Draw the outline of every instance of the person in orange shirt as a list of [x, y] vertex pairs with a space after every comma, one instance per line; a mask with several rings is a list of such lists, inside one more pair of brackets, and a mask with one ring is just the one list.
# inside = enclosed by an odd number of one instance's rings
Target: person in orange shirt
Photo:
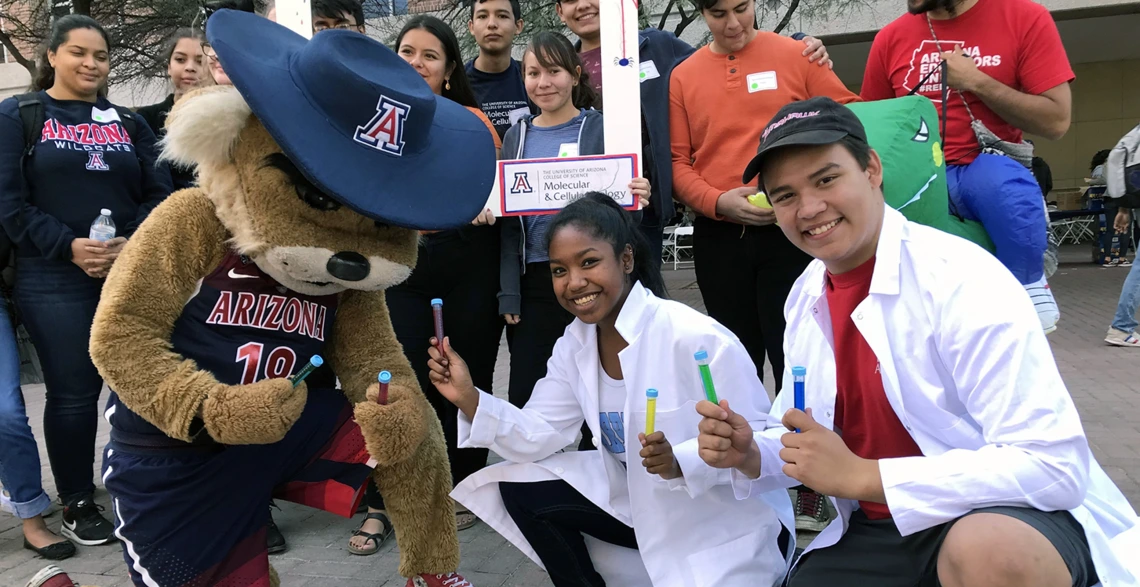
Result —
[[[758, 192], [756, 186], [743, 186], [740, 173], [758, 144], [765, 124], [784, 104], [825, 95], [845, 104], [858, 99], [829, 68], [821, 67], [802, 58], [803, 42], [756, 29], [752, 0], [698, 0], [714, 40], [675, 67], [670, 82], [670, 132], [675, 197], [701, 215], [695, 220], [694, 249], [697, 281], [709, 315], [733, 331], [748, 351], [762, 379], [765, 355], [776, 374], [783, 373], [782, 341], [784, 326], [782, 308], [793, 283], [811, 259], [789, 243], [776, 225], [771, 209], [754, 206], [746, 198]], [[775, 388], [779, 393], [781, 383], [777, 374]]]

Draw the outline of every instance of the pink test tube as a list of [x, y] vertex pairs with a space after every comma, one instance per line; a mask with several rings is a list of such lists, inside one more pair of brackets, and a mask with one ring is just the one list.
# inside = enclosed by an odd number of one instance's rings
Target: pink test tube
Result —
[[431, 300], [434, 322], [434, 331], [437, 342], [437, 348], [441, 354], [445, 356], [443, 341], [444, 335], [442, 309], [443, 302], [442, 299], [436, 298]]
[[379, 392], [377, 401], [380, 405], [384, 405], [387, 403], [388, 395], [388, 389], [391, 378], [390, 372], [384, 370], [379, 373], [378, 379], [379, 383]]

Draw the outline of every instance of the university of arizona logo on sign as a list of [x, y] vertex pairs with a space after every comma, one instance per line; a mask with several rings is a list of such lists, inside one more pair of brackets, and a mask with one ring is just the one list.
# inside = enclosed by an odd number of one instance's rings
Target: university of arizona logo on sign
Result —
[[405, 144], [403, 137], [406, 119], [410, 111], [410, 106], [390, 99], [382, 95], [377, 106], [377, 112], [366, 125], [358, 127], [354, 137], [356, 142], [392, 155], [401, 156]]
[[528, 172], [516, 172], [514, 181], [510, 191], [511, 194], [529, 194], [534, 192], [533, 187], [530, 185]]
[[106, 171], [110, 169], [104, 160], [103, 153], [99, 152], [90, 152], [88, 161], [86, 165], [86, 170], [101, 171]]

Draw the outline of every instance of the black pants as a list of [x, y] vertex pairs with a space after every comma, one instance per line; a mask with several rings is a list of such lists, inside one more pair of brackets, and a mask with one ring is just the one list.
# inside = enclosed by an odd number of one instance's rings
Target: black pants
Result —
[[[879, 587], [940, 587], [937, 571], [937, 562], [942, 544], [956, 520], [920, 531], [905, 537], [901, 536], [893, 520], [869, 520], [861, 509], [851, 514], [848, 529], [835, 545], [806, 553], [793, 569], [788, 582], [788, 587], [838, 587], [872, 585]], [[999, 506], [976, 510], [967, 515], [985, 513], [1005, 515], [1024, 522], [1046, 537], [1057, 550], [1068, 567], [1074, 587], [1086, 587], [1099, 583], [1083, 527], [1066, 511], [1045, 512], [1031, 508]]]
[[511, 404], [521, 408], [529, 399], [536, 383], [546, 375], [547, 362], [550, 358], [555, 344], [573, 320], [573, 315], [560, 306], [554, 294], [549, 264], [543, 262], [528, 264], [521, 278], [521, 302], [520, 323], [507, 328], [508, 342], [511, 354], [511, 364], [508, 397]]
[[417, 376], [420, 385], [441, 421], [449, 454], [453, 483], [458, 484], [471, 474], [486, 466], [488, 449], [456, 449], [458, 409], [438, 392], [428, 378], [428, 341], [435, 333], [430, 299], [443, 299], [444, 331], [452, 346], [466, 361], [475, 385], [489, 392], [492, 388], [495, 363], [504, 324], [498, 313], [499, 263], [499, 230], [492, 226], [469, 226], [461, 229], [426, 235], [419, 249], [417, 264], [408, 281], [387, 290], [387, 302], [394, 330]]
[[15, 300], [26, 328], [39, 356], [45, 379], [46, 395], [44, 414], [44, 434], [49, 460], [60, 498], [64, 504], [91, 496], [94, 491], [93, 470], [95, 455], [95, 441], [99, 416], [98, 402], [103, 382], [90, 357], [89, 350], [90, 331], [104, 280], [91, 278], [71, 262], [19, 258], [17, 265]]
[[542, 561], [555, 587], [594, 587], [605, 586], [603, 579], [595, 570], [586, 547], [583, 533], [614, 545], [638, 549], [633, 528], [612, 517], [588, 500], [563, 480], [527, 483], [500, 483], [499, 488], [506, 510]]
[[642, 216], [638, 225], [638, 229], [642, 236], [646, 239], [648, 248], [648, 257], [653, 264], [652, 271], [660, 272], [662, 267], [663, 231], [664, 229], [663, 222], [659, 217], [658, 211], [651, 207], [646, 209], [642, 212]]
[[701, 217], [694, 222], [694, 251], [697, 282], [709, 315], [733, 332], [745, 347], [756, 367], [758, 375], [762, 381], [765, 355], [771, 365], [777, 394], [781, 388], [784, 363], [782, 346], [785, 324], [783, 308], [792, 286], [812, 259], [790, 243], [777, 226], [745, 226]]

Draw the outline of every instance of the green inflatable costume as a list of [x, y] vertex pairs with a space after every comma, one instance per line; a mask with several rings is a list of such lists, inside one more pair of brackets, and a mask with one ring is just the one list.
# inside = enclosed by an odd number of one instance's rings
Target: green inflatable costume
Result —
[[929, 99], [921, 96], [908, 96], [881, 101], [854, 103], [848, 105], [864, 125], [870, 145], [880, 156], [884, 169], [884, 196], [887, 204], [903, 213], [909, 220], [930, 226], [969, 240], [993, 252], [994, 246], [983, 226], [979, 222], [963, 220], [950, 213], [946, 171], [939, 133], [939, 120], [937, 112]]

